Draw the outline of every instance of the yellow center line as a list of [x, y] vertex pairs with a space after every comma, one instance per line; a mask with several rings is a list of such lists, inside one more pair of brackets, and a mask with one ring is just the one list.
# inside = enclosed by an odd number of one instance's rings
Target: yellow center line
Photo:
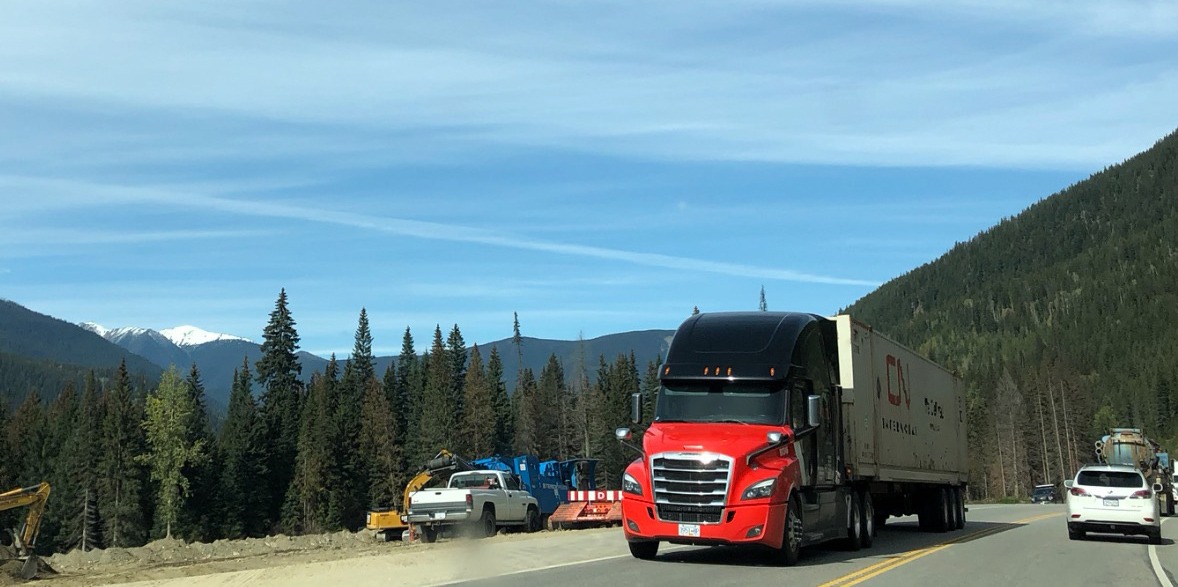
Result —
[[[973, 532], [939, 544], [907, 552], [884, 560], [820, 585], [819, 587], [851, 587], [907, 563], [944, 549], [954, 544], [987, 536], [1008, 529], [1007, 525], [999, 525]], [[1010, 524], [1026, 524], [1061, 515], [1060, 513], [1050, 513], [1033, 516], [1016, 521]]]

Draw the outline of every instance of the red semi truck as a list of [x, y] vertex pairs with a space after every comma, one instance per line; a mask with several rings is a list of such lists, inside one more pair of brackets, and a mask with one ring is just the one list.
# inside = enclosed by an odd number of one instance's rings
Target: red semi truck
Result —
[[[962, 383], [955, 375], [846, 315], [828, 318], [810, 314], [761, 312], [694, 314], [678, 328], [662, 366], [654, 419], [635, 446], [629, 428], [618, 428], [617, 438], [642, 454], [623, 473], [623, 530], [634, 558], [654, 559], [661, 542], [696, 545], [746, 545], [764, 549], [779, 564], [794, 565], [803, 546], [836, 540], [853, 550], [872, 545], [877, 529], [890, 516], [918, 514], [921, 530], [942, 532], [965, 527], [964, 495], [968, 480], [965, 401]], [[636, 394], [632, 418], [640, 423], [640, 402]]]

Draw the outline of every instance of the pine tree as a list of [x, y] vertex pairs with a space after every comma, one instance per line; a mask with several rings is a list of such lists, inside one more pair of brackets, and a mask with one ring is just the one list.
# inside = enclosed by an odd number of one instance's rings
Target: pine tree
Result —
[[758, 307], [760, 311], [767, 311], [768, 309], [766, 299], [764, 286], [762, 284], [760, 292], [759, 305]]
[[79, 398], [74, 384], [69, 382], [50, 406], [47, 419], [47, 434], [43, 449], [42, 458], [47, 461], [49, 473], [46, 479], [51, 485], [54, 498], [47, 503], [44, 517], [42, 522], [38, 547], [48, 552], [66, 551], [66, 545], [61, 543], [60, 539], [65, 530], [63, 524], [69, 515], [78, 493], [77, 480], [65, 467], [67, 459], [64, 455], [73, 427], [76, 423], [79, 406]]
[[232, 539], [263, 535], [267, 527], [263, 506], [268, 503], [269, 495], [257, 486], [257, 480], [265, 477], [265, 454], [261, 444], [264, 440], [251, 387], [251, 377], [248, 358], [243, 360], [242, 369], [234, 371], [234, 384], [232, 388], [226, 417], [218, 440], [218, 451], [222, 465], [218, 488], [218, 499], [221, 536]]
[[187, 466], [200, 464], [207, 459], [205, 440], [192, 438], [196, 413], [196, 403], [188, 384], [183, 380], [173, 365], [162, 375], [158, 388], [146, 398], [146, 411], [143, 427], [146, 431], [148, 451], [136, 460], [149, 467], [151, 479], [157, 483], [156, 516], [163, 528], [165, 538], [171, 538], [173, 527], [179, 519], [191, 486], [191, 480], [185, 477], [184, 472]]
[[495, 419], [493, 449], [494, 454], [508, 454], [514, 446], [514, 413], [511, 400], [508, 394], [504, 380], [504, 370], [502, 360], [496, 347], [492, 347], [487, 369], [487, 381], [491, 391], [491, 401]]
[[474, 345], [470, 351], [469, 366], [466, 372], [464, 387], [464, 408], [460, 428], [461, 450], [474, 457], [495, 455], [496, 429], [495, 407], [493, 403], [491, 384], [484, 368], [478, 346]]
[[332, 477], [333, 448], [332, 444], [335, 407], [334, 398], [338, 384], [338, 364], [333, 353], [323, 374], [314, 374], [301, 419], [295, 473], [288, 491], [283, 509], [282, 526], [287, 533], [319, 533], [337, 527], [340, 512], [332, 509], [331, 490], [335, 481]]
[[515, 426], [514, 449], [516, 453], [539, 455], [541, 450], [539, 434], [539, 425], [537, 421], [537, 406], [538, 398], [537, 386], [534, 374], [530, 368], [524, 368], [521, 372], [517, 386], [512, 396], [512, 400], [515, 414]]
[[452, 371], [452, 363], [444, 346], [440, 326], [435, 329], [434, 339], [428, 359], [426, 371], [427, 376], [423, 396], [420, 432], [423, 447], [426, 451], [435, 453], [443, 448], [452, 449], [455, 438], [454, 429], [456, 424], [454, 403], [452, 393], [453, 387], [451, 379]]
[[365, 466], [363, 473], [365, 474], [364, 485], [368, 488], [367, 501], [364, 506], [370, 508], [393, 505], [400, 494], [400, 463], [402, 459], [400, 447], [394, 441], [397, 432], [395, 420], [389, 405], [387, 396], [378, 382], [373, 377], [370, 381], [363, 400], [365, 416], [360, 423], [359, 453]]
[[468, 358], [464, 340], [457, 324], [455, 324], [449, 334], [446, 343], [446, 351], [451, 363], [450, 375], [451, 385], [451, 398], [454, 408], [454, 419], [455, 423], [461, 422], [464, 408], [464, 395], [463, 388], [466, 376], [466, 367]]
[[48, 463], [42, 459], [49, 431], [39, 391], [34, 387], [28, 394], [23, 402], [17, 407], [7, 430], [10, 452], [7, 458], [11, 464], [13, 476], [20, 486], [28, 486], [48, 480]]
[[144, 450], [145, 442], [141, 425], [143, 409], [134, 401], [130, 378], [124, 360], [120, 364], [113, 387], [105, 392], [102, 401], [101, 434], [101, 451], [99, 461], [98, 506], [106, 525], [103, 532], [107, 547], [123, 547], [142, 544], [146, 535], [146, 527], [143, 503], [144, 474], [136, 459]]
[[61, 452], [55, 463], [60, 478], [70, 480], [63, 485], [54, 486], [52, 503], [61, 504], [60, 527], [53, 539], [54, 547], [61, 551], [77, 548], [86, 551], [101, 547], [103, 521], [98, 511], [98, 464], [101, 451], [101, 436], [100, 422], [101, 410], [98, 385], [94, 372], [90, 371], [85, 378], [84, 391], [78, 403]]
[[404, 423], [402, 428], [405, 432], [405, 460], [414, 464], [423, 463], [437, 452], [429, 452], [430, 449], [423, 446], [420, 433], [409, 434], [409, 431], [419, 431], [420, 427], [423, 402], [424, 384], [423, 370], [416, 354], [413, 338], [409, 327], [406, 328], [403, 338], [401, 352], [398, 357], [397, 388], [403, 408]]
[[566, 442], [567, 412], [569, 408], [563, 368], [555, 354], [551, 354], [541, 373], [537, 388], [537, 401], [532, 403], [533, 419], [536, 430], [538, 454], [544, 457], [567, 458], [567, 454], [563, 452]]
[[356, 451], [359, 441], [362, 421], [374, 415], [362, 409], [362, 403], [371, 386], [375, 384], [374, 359], [372, 352], [372, 338], [367, 317], [366, 310], [361, 308], [352, 355], [345, 367], [343, 379], [339, 387], [338, 399], [335, 408], [335, 421], [331, 443], [334, 454], [331, 466], [334, 484], [331, 490], [331, 503], [344, 527], [350, 530], [358, 529], [363, 521], [364, 508], [368, 502], [368, 470], [369, 462], [361, 451]]
[[279, 519], [282, 505], [294, 474], [294, 463], [298, 446], [301, 387], [301, 365], [297, 356], [299, 337], [295, 329], [295, 322], [288, 308], [286, 290], [282, 289], [263, 334], [262, 357], [256, 364], [256, 380], [263, 388], [260, 401], [259, 414], [265, 433], [264, 445], [267, 449], [267, 470], [269, 474], [265, 482], [270, 491], [270, 498], [266, 506], [268, 520], [273, 523]]
[[184, 383], [193, 410], [186, 436], [188, 444], [193, 445], [199, 443], [205, 447], [204, 458], [185, 464], [181, 475], [190, 482], [189, 492], [177, 522], [177, 533], [189, 540], [207, 542], [218, 536], [216, 498], [218, 485], [217, 472], [223, 468], [218, 448], [214, 440], [206, 400], [205, 388], [197, 365], [193, 362]]
[[[393, 465], [393, 479], [392, 484], [394, 488], [402, 488], [407, 482], [407, 445], [405, 425], [406, 408], [404, 395], [399, 388], [397, 370], [395, 364], [390, 364], [387, 368], [383, 377], [382, 386], [389, 412], [389, 428], [395, 459]], [[375, 496], [371, 501], [376, 502]], [[389, 504], [377, 504], [381, 506]]]

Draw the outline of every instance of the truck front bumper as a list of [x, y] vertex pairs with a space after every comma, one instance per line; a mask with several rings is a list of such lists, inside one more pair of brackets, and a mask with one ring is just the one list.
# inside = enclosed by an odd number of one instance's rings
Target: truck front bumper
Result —
[[628, 493], [622, 501], [624, 534], [630, 542], [653, 541], [663, 541], [680, 544], [703, 545], [758, 545], [776, 549], [781, 547], [784, 531], [785, 503], [771, 504], [767, 502], [745, 505], [727, 505], [722, 511], [719, 523], [697, 523], [663, 519], [659, 517], [657, 506]]

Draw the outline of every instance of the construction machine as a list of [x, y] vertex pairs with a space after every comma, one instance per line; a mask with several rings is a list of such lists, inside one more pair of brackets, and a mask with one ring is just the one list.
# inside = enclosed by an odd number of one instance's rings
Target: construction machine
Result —
[[0, 511], [28, 506], [29, 510], [24, 524], [20, 531], [12, 531], [14, 552], [9, 553], [5, 547], [0, 546], [0, 558], [16, 558], [23, 561], [20, 572], [20, 577], [29, 580], [45, 572], [53, 572], [51, 568], [34, 553], [35, 546], [46, 504], [50, 491], [50, 486], [46, 481], [36, 485], [12, 490], [0, 494]]
[[1168, 452], [1163, 451], [1157, 442], [1145, 436], [1140, 428], [1114, 428], [1094, 444], [1098, 463], [1129, 465], [1137, 467], [1153, 487], [1155, 496], [1159, 501], [1160, 510], [1164, 515], [1173, 516], [1175, 511], [1175, 500], [1172, 470]]
[[445, 482], [451, 473], [470, 470], [474, 468], [471, 464], [446, 449], [442, 449], [434, 458], [429, 460], [407, 484], [403, 492], [402, 507], [398, 509], [394, 507], [378, 508], [368, 512], [366, 518], [366, 528], [382, 535], [387, 542], [397, 538], [405, 539], [409, 538], [410, 526], [407, 520], [410, 494], [427, 487], [436, 482]]

